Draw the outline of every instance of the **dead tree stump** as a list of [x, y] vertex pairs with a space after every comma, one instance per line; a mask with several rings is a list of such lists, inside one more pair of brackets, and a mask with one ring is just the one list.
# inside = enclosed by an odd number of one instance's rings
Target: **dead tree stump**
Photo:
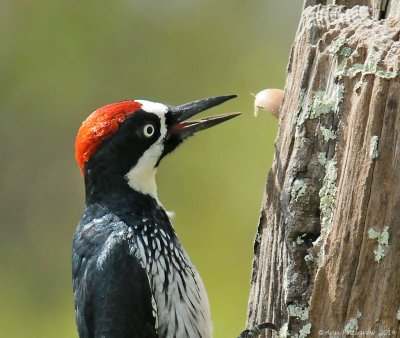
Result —
[[281, 333], [292, 337], [362, 335], [400, 337], [400, 75], [400, 1], [365, 1], [368, 6], [352, 6], [357, 1], [336, 1], [349, 6], [314, 4], [322, 2], [308, 0], [306, 4], [289, 61], [284, 99], [281, 107], [279, 132], [277, 137], [274, 162], [268, 178], [255, 247], [247, 327], [266, 321], [282, 326]]

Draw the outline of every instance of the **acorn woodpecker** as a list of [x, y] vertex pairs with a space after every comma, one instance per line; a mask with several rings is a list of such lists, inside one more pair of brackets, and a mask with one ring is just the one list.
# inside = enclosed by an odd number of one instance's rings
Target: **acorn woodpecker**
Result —
[[200, 100], [174, 107], [143, 100], [129, 100], [110, 104], [95, 111], [81, 124], [76, 140], [76, 159], [85, 180], [86, 203], [83, 215], [74, 235], [73, 246], [73, 286], [77, 326], [80, 338], [150, 338], [197, 337], [208, 338], [212, 336], [212, 327], [208, 300], [202, 280], [179, 241], [167, 213], [158, 199], [155, 175], [161, 159], [173, 150], [187, 138], [197, 132], [233, 118], [240, 113], [233, 113], [191, 121], [187, 119], [201, 112], [237, 96], [229, 95]]

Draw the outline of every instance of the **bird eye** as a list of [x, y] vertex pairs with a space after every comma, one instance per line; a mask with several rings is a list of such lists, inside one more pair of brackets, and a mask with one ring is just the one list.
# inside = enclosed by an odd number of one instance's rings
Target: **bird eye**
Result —
[[145, 137], [149, 138], [153, 136], [155, 131], [155, 128], [153, 124], [146, 124], [143, 129], [143, 133]]

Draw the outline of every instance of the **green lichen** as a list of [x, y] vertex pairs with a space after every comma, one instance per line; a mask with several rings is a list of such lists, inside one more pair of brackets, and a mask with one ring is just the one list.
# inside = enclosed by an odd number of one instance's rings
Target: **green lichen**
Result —
[[349, 47], [345, 47], [341, 48], [339, 53], [337, 53], [338, 55], [338, 63], [337, 67], [336, 76], [340, 76], [339, 77], [348, 75], [347, 74], [347, 70], [346, 69], [349, 59], [349, 58], [352, 53], [352, 49]]
[[343, 99], [344, 95], [344, 85], [337, 82], [332, 89], [325, 91], [316, 91], [314, 95], [310, 104], [306, 105], [306, 92], [304, 91], [300, 92], [299, 105], [296, 112], [295, 126], [300, 127], [307, 119], [315, 119], [320, 117], [331, 112], [338, 112], [338, 108], [339, 104]]
[[305, 180], [297, 179], [293, 182], [292, 186], [291, 195], [292, 200], [296, 200], [305, 194], [307, 188], [307, 184], [303, 181]]
[[304, 237], [307, 235], [305, 234], [302, 235], [297, 237], [295, 241], [296, 244], [299, 245], [303, 244], [304, 242]]
[[314, 257], [312, 254], [308, 254], [304, 256], [304, 260], [307, 262], [313, 262], [315, 258]]
[[304, 320], [308, 319], [309, 313], [309, 309], [310, 308], [306, 307], [304, 309], [299, 306], [290, 304], [288, 307], [289, 316], [294, 317], [300, 320]]
[[279, 330], [279, 334], [278, 332], [279, 338], [285, 338], [289, 336], [288, 329], [288, 323], [284, 323], [286, 324], [283, 324]]
[[394, 78], [398, 75], [397, 72], [392, 71], [388, 71], [380, 70], [376, 72], [376, 75], [382, 78], [388, 79], [392, 79]]
[[[377, 59], [374, 55], [368, 58], [364, 64], [357, 63], [346, 69], [348, 62], [348, 58], [346, 57], [346, 53], [342, 54], [343, 58], [339, 60], [337, 68], [337, 74], [335, 75], [341, 76], [345, 76], [351, 79], [352, 78], [359, 74], [364, 75], [368, 74], [372, 74], [385, 79], [393, 79], [399, 75], [398, 71], [382, 69], [378, 70], [379, 59]], [[357, 88], [361, 86], [361, 84], [357, 83]]]
[[326, 172], [323, 180], [323, 184], [319, 192], [320, 201], [321, 221], [321, 229], [324, 233], [329, 229], [333, 218], [334, 201], [336, 193], [336, 185], [337, 175], [336, 160], [327, 160], [325, 167]]
[[335, 112], [338, 112], [338, 107], [339, 103], [343, 100], [344, 96], [345, 88], [344, 84], [340, 83], [338, 83], [337, 85], [336, 83], [334, 95], [335, 97]]
[[325, 166], [325, 174], [322, 186], [319, 192], [320, 202], [321, 233], [321, 234], [315, 242], [313, 242], [313, 245], [319, 247], [319, 251], [316, 257], [311, 255], [304, 256], [305, 261], [315, 261], [318, 266], [322, 264], [325, 254], [325, 240], [330, 229], [332, 223], [334, 211], [334, 204], [336, 192], [337, 171], [336, 162], [335, 160], [327, 160]]
[[385, 256], [387, 248], [388, 248], [389, 244], [389, 234], [388, 229], [390, 229], [386, 226], [385, 226], [382, 231], [383, 232], [376, 231], [372, 228], [371, 227], [368, 231], [368, 236], [369, 238], [377, 241], [378, 242], [378, 246], [377, 247], [374, 251], [375, 257], [375, 261], [379, 263]]
[[349, 57], [352, 53], [352, 49], [349, 47], [343, 47], [340, 51], [339, 55], [345, 57]]
[[375, 59], [371, 59], [364, 64], [360, 64], [358, 63], [347, 69], [345, 69], [345, 65], [339, 62], [338, 69], [338, 75], [343, 75], [353, 79], [357, 74], [361, 73], [362, 75], [371, 74], [375, 75], [381, 78], [388, 79], [392, 79], [398, 77], [398, 72], [390, 70], [378, 70], [378, 63]]
[[353, 66], [346, 70], [345, 75], [351, 78], [355, 77], [357, 74], [362, 73], [364, 66], [363, 64], [357, 63], [353, 65]]
[[346, 41], [346, 39], [345, 37], [335, 39], [331, 44], [330, 51], [331, 54], [337, 54]]
[[333, 41], [329, 50], [330, 53], [337, 56], [337, 65], [336, 74], [340, 79], [343, 75], [351, 79], [352, 78], [359, 74], [365, 75], [370, 74], [386, 79], [391, 79], [396, 78], [399, 74], [399, 70], [387, 69], [379, 69], [384, 67], [379, 67], [381, 60], [381, 55], [375, 51], [369, 52], [366, 59], [364, 63], [356, 63], [352, 65], [348, 66], [349, 61], [351, 56], [355, 57], [359, 57], [359, 53], [357, 51], [353, 51], [350, 47], [344, 46], [347, 40], [346, 37], [338, 38]]
[[317, 156], [318, 156], [318, 160], [321, 165], [325, 166], [327, 162], [326, 154], [323, 152], [319, 152]]
[[348, 62], [348, 58], [341, 58], [338, 63], [337, 68], [337, 70], [335, 75], [339, 77], [346, 75], [346, 69]]
[[319, 118], [319, 117], [332, 111], [337, 113], [338, 108], [338, 104], [343, 100], [344, 92], [344, 84], [336, 84], [334, 88], [331, 92], [325, 91], [316, 91], [311, 105], [308, 109], [307, 117], [311, 119]]
[[333, 130], [330, 127], [329, 129], [321, 125], [320, 124], [319, 128], [324, 139], [327, 142], [332, 139], [335, 139], [336, 137], [336, 136]]
[[364, 65], [363, 74], [372, 74], [376, 73], [377, 70], [378, 60], [372, 57], [371, 57], [369, 58], [368, 58]]
[[295, 114], [296, 118], [295, 121], [295, 125], [298, 126], [302, 125], [307, 118], [308, 120], [309, 114], [308, 116], [309, 113], [307, 109], [305, 109], [306, 90], [302, 89], [299, 96], [299, 104]]
[[298, 277], [299, 276], [298, 273], [291, 273], [290, 274], [289, 269], [287, 269], [284, 275], [283, 282], [283, 288], [286, 289], [292, 285], [293, 283]]
[[307, 323], [307, 324], [303, 326], [299, 333], [297, 337], [300, 338], [304, 338], [308, 336], [311, 332], [312, 323], [311, 325], [311, 323]]
[[324, 114], [328, 113], [333, 109], [334, 105], [335, 104], [334, 99], [326, 97], [324, 91], [317, 91], [314, 96], [314, 99], [310, 109], [310, 113], [309, 116], [312, 120]]
[[378, 157], [378, 153], [379, 137], [375, 135], [371, 139], [369, 155], [371, 159], [376, 159]]
[[358, 327], [358, 320], [361, 316], [361, 314], [359, 311], [356, 316], [350, 319], [347, 323], [344, 328], [344, 333], [348, 335], [354, 335], [357, 333]]
[[381, 259], [385, 256], [385, 250], [383, 246], [379, 245], [378, 246], [376, 250], [374, 250], [375, 257], [375, 261], [377, 261], [379, 263]]

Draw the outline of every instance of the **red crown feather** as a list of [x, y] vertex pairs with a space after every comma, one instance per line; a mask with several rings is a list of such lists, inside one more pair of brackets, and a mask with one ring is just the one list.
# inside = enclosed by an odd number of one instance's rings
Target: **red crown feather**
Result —
[[84, 174], [84, 166], [97, 149], [100, 144], [118, 130], [120, 124], [130, 115], [140, 109], [142, 105], [140, 103], [130, 100], [110, 104], [98, 109], [88, 116], [79, 129], [75, 143], [76, 159], [82, 174]]

